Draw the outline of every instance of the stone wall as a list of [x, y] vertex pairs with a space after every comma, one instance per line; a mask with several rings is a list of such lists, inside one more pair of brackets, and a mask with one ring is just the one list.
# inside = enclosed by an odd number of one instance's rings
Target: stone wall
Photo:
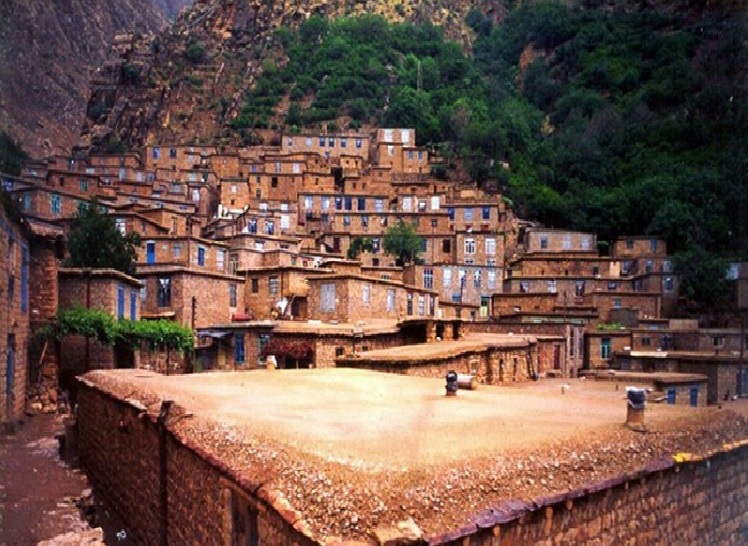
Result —
[[[690, 462], [678, 462], [669, 457], [631, 474], [616, 476], [586, 488], [528, 502], [513, 500], [471, 516], [468, 524], [438, 537], [430, 537], [429, 544], [500, 546], [534, 544], [572, 544], [582, 546], [609, 544], [711, 544], [721, 546], [739, 546], [748, 543], [748, 443], [742, 443]], [[98, 498], [127, 522], [126, 532], [144, 546], [160, 545], [162, 529], [166, 529], [168, 543], [219, 546], [242, 543], [249, 525], [254, 525], [261, 544], [295, 544], [309, 546], [313, 542], [293, 529], [280, 513], [234, 480], [225, 468], [226, 461], [220, 461], [185, 445], [169, 431], [165, 431], [165, 442], [159, 443], [159, 426], [142, 409], [116, 399], [85, 384], [80, 389], [78, 425], [80, 459]], [[162, 512], [159, 452], [165, 443], [167, 510]], [[243, 513], [247, 520], [237, 520]]]
[[571, 493], [548, 499], [539, 499], [537, 503], [512, 502], [483, 515], [479, 523], [467, 526], [459, 532], [433, 540], [431, 544], [465, 545], [468, 536], [470, 546], [493, 546], [539, 544], [573, 544], [577, 546], [597, 546], [605, 544], [708, 544], [722, 546], [738, 546], [748, 543], [748, 444], [724, 453], [715, 454], [702, 461], [679, 463], [664, 461], [661, 466], [632, 477], [621, 476], [591, 487], [577, 498]]
[[[223, 546], [240, 543], [236, 540], [242, 526], [231, 512], [247, 514], [247, 506], [256, 516], [255, 525], [261, 544], [296, 544], [300, 546], [310, 546], [312, 542], [298, 532], [273, 508], [233, 480], [221, 462], [187, 446], [168, 430], [162, 429], [144, 409], [116, 399], [85, 384], [79, 387], [78, 442], [80, 461], [90, 480], [96, 496], [108, 510], [113, 510], [125, 523], [128, 536], [141, 546], [159, 546], [165, 529], [168, 544], [198, 544], [202, 546]], [[161, 485], [163, 463], [165, 463], [166, 511], [161, 501], [164, 491]], [[161, 449], [165, 449], [165, 459], [161, 459]], [[167, 423], [174, 423], [174, 416]]]

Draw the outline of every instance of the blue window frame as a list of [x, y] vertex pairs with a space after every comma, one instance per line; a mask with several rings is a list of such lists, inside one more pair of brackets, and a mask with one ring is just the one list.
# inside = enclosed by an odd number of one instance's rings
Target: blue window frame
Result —
[[609, 360], [611, 357], [611, 338], [602, 338], [601, 340], [600, 355], [601, 359], [605, 360]]
[[236, 364], [245, 364], [245, 342], [243, 333], [237, 333], [234, 337], [234, 359]]
[[137, 301], [138, 291], [136, 290], [130, 290], [130, 320], [136, 320]]
[[198, 247], [198, 256], [197, 260], [199, 266], [204, 266], [205, 264], [205, 248], [201, 247]]
[[346, 196], [345, 199], [344, 204], [345, 210], [349, 211], [352, 210], [352, 197]]
[[159, 159], [160, 155], [160, 148], [158, 147], [154, 147], [153, 150], [153, 159]]
[[121, 286], [117, 286], [117, 315], [118, 319], [124, 319], [125, 313], [125, 289]]
[[473, 220], [473, 209], [469, 207], [464, 209], [464, 219], [467, 223], [468, 222]]
[[490, 207], [488, 206], [483, 206], [482, 209], [482, 219], [485, 220], [489, 220], [490, 218]]
[[61, 199], [60, 195], [56, 194], [52, 194], [50, 197], [50, 209], [52, 214], [61, 214]]
[[364, 211], [366, 208], [366, 199], [361, 197], [357, 199], [357, 207], [359, 211]]
[[448, 217], [450, 221], [454, 221], [455, 217], [455, 208], [453, 207], [448, 207], [447, 209]]

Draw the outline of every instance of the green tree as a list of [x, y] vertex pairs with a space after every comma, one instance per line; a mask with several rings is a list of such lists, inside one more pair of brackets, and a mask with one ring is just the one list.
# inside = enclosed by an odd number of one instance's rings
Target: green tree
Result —
[[16, 176], [20, 174], [23, 163], [28, 157], [20, 145], [13, 140], [6, 132], [0, 130], [0, 172]]
[[70, 256], [66, 262], [69, 267], [112, 268], [131, 275], [135, 273], [136, 248], [141, 245], [140, 237], [135, 233], [130, 233], [123, 235], [117, 227], [113, 218], [104, 212], [98, 202], [94, 199], [87, 205], [83, 205], [73, 220], [68, 240], [68, 249]]
[[357, 237], [353, 239], [347, 253], [347, 258], [352, 260], [356, 260], [362, 251], [367, 251], [371, 252], [373, 249], [373, 241], [369, 238], [365, 238]]
[[410, 224], [401, 221], [386, 230], [383, 241], [383, 248], [385, 252], [395, 257], [399, 265], [404, 265], [410, 263], [417, 263], [419, 260], [418, 256], [422, 248], [422, 238], [418, 235]]
[[701, 246], [695, 245], [675, 257], [675, 267], [680, 276], [679, 295], [685, 299], [687, 303], [705, 311], [718, 311], [724, 308], [728, 300], [729, 290], [729, 283], [726, 276], [728, 267], [726, 260], [709, 252]]

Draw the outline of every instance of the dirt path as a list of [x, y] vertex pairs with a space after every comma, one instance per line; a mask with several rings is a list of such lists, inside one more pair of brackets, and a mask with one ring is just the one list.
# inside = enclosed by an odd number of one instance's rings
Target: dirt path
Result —
[[87, 530], [88, 526], [80, 517], [76, 501], [88, 486], [85, 476], [79, 470], [69, 467], [60, 460], [55, 435], [63, 430], [61, 415], [40, 415], [25, 419], [23, 424], [18, 426], [14, 435], [0, 435], [0, 546], [34, 546], [40, 541], [50, 539], [64, 533]]

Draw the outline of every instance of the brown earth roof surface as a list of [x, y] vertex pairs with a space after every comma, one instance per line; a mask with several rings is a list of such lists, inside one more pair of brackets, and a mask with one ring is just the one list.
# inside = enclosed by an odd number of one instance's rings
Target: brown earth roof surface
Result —
[[625, 428], [626, 404], [623, 387], [605, 381], [549, 380], [509, 387], [480, 386], [477, 391], [460, 391], [457, 397], [445, 397], [444, 381], [349, 369], [313, 369], [209, 373], [167, 377], [140, 370], [95, 371], [86, 375], [87, 381], [116, 396], [146, 406], [154, 419], [163, 398], [176, 401], [168, 426], [178, 438], [222, 468], [285, 513], [297, 513], [296, 527], [320, 542], [334, 538], [369, 539], [374, 529], [411, 518], [428, 538], [472, 525], [480, 512], [513, 500], [531, 500], [580, 489], [656, 465], [671, 464], [677, 452], [703, 453], [721, 449], [726, 443], [748, 440], [748, 401], [735, 401], [723, 409], [649, 404], [646, 410], [646, 434]]

